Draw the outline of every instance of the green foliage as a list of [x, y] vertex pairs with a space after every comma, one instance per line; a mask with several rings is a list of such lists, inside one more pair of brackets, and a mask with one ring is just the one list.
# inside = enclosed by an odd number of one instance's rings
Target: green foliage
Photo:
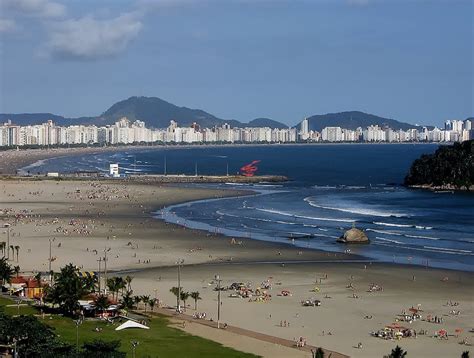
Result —
[[315, 358], [323, 358], [325, 357], [325, 353], [324, 352], [321, 348], [317, 348], [317, 349], [315, 353]]
[[126, 310], [127, 309], [132, 309], [134, 305], [134, 299], [132, 296], [132, 291], [127, 291], [123, 296], [120, 302]]
[[106, 310], [110, 305], [110, 303], [108, 297], [104, 295], [99, 295], [95, 300], [95, 302], [94, 302], [97, 309], [102, 312]]
[[456, 143], [452, 146], [441, 146], [433, 155], [423, 155], [413, 163], [405, 180], [405, 185], [424, 185], [437, 186], [450, 185], [459, 189], [464, 188], [468, 188], [474, 184], [474, 139], [460, 143]]
[[203, 299], [200, 297], [200, 293], [197, 291], [195, 291], [190, 293], [190, 297], [194, 300], [195, 306], [195, 308], [193, 309], [197, 310], [197, 301]]
[[389, 358], [403, 358], [407, 356], [407, 352], [402, 349], [402, 348], [397, 345], [394, 349], [392, 349], [391, 353], [389, 356]]
[[5, 257], [1, 257], [3, 258], [0, 258], [0, 280], [2, 285], [6, 282], [10, 282], [11, 278], [13, 277], [14, 271], [13, 269]]
[[68, 356], [72, 351], [72, 346], [64, 343], [59, 340], [56, 335], [53, 328], [40, 322], [35, 316], [24, 316], [12, 317], [0, 312], [0, 344], [7, 345], [12, 345], [16, 340], [17, 350], [19, 353], [19, 357], [47, 357]]
[[461, 358], [469, 358], [469, 351], [464, 351], [461, 356]]
[[85, 295], [91, 292], [91, 288], [88, 280], [79, 275], [79, 271], [73, 264], [69, 264], [60, 269], [62, 270], [55, 277], [55, 283], [46, 291], [46, 300], [55, 304], [59, 305], [60, 309], [66, 314], [70, 315], [74, 315], [75, 312], [79, 307], [78, 301]]
[[98, 339], [94, 339], [93, 341], [84, 343], [81, 354], [84, 358], [88, 357], [109, 358], [126, 358], [126, 352], [120, 352], [119, 349], [121, 344], [120, 340], [106, 341]]

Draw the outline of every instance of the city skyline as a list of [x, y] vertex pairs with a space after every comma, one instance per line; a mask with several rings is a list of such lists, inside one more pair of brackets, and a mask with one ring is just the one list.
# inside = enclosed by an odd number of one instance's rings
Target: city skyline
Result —
[[212, 111], [218, 117], [246, 122], [256, 117], [267, 117], [290, 125], [310, 114], [358, 110], [421, 125], [441, 125], [446, 119], [464, 119], [472, 116], [472, 3], [468, 1], [445, 2], [337, 1], [255, 1], [130, 1], [102, 2], [94, 8], [91, 2], [31, 1], [2, 0], [0, 4], [4, 15], [0, 22], [1, 56], [1, 80], [0, 113], [51, 112], [68, 117], [100, 114], [104, 105], [132, 95], [162, 96], [173, 102]]

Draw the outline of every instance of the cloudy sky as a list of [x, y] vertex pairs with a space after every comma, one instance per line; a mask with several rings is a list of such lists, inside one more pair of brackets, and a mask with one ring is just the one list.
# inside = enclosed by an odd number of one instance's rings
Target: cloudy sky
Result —
[[73, 117], [100, 114], [115, 102], [134, 95], [157, 96], [178, 105], [203, 109], [220, 117], [244, 121], [265, 116], [293, 125], [307, 115], [350, 110], [360, 110], [413, 123], [441, 125], [446, 119], [473, 116], [473, 41], [473, 1], [469, 0], [139, 0], [69, 0], [0, 0], [0, 113], [48, 112]]

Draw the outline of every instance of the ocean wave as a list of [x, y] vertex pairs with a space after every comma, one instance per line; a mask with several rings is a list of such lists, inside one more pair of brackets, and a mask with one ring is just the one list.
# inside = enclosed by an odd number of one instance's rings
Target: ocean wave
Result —
[[395, 243], [398, 244], [403, 244], [403, 243], [399, 241], [386, 238], [378, 237], [375, 238], [379, 240]]
[[452, 248], [433, 247], [429, 246], [423, 246], [424, 248], [429, 249], [433, 249], [441, 251], [451, 252], [466, 253], [472, 253], [472, 251], [470, 250], [450, 249]]
[[326, 221], [343, 222], [352, 223], [356, 220], [348, 219], [324, 218], [320, 217], [314, 217], [295, 214], [276, 210], [269, 209], [255, 208], [257, 210], [278, 215], [287, 216], [297, 218], [320, 221]]
[[367, 209], [359, 208], [346, 208], [334, 207], [326, 206], [318, 204], [311, 200], [311, 197], [307, 197], [303, 200], [308, 203], [310, 206], [327, 210], [331, 210], [349, 213], [354, 214], [367, 216], [388, 217], [407, 218], [409, 215], [397, 213], [386, 212], [379, 210]]
[[474, 256], [474, 253], [470, 252], [464, 252], [450, 251], [440, 250], [439, 248], [421, 248], [409, 246], [394, 245], [388, 244], [390, 243], [377, 242], [373, 242], [372, 244], [386, 247], [399, 248], [410, 250], [426, 252], [440, 253], [442, 251], [441, 253], [445, 254], [459, 255], [468, 256]]
[[408, 228], [414, 228], [422, 230], [430, 230], [434, 227], [416, 225], [404, 224], [387, 223], [383, 222], [375, 222], [374, 220], [373, 224], [383, 226], [395, 227]]
[[398, 236], [402, 236], [405, 234], [393, 232], [391, 231], [381, 230], [371, 229], [369, 228], [365, 230], [368, 231], [370, 231], [382, 234], [385, 234]]

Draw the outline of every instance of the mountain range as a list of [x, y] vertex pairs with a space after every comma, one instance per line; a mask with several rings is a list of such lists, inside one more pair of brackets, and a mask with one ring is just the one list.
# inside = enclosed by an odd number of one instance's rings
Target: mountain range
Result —
[[[157, 97], [131, 97], [114, 104], [99, 116], [74, 118], [68, 118], [50, 113], [0, 114], [0, 124], [10, 119], [14, 124], [21, 125], [41, 124], [50, 119], [60, 126], [79, 124], [90, 125], [94, 124], [99, 126], [111, 124], [124, 116], [131, 120], [141, 120], [145, 122], [147, 127], [164, 128], [169, 125], [170, 120], [176, 120], [181, 127], [190, 126], [195, 122], [204, 127], [218, 126], [227, 123], [234, 127], [255, 127], [288, 128], [286, 124], [267, 118], [257, 118], [247, 123], [243, 123], [236, 120], [219, 118], [203, 110], [177, 106]], [[314, 115], [308, 118], [310, 130], [321, 131], [324, 127], [337, 126], [344, 128], [353, 129], [360, 127], [364, 128], [370, 125], [388, 126], [395, 130], [400, 129], [421, 128], [418, 126], [358, 111], [332, 113], [321, 115]], [[301, 122], [294, 127], [300, 128]]]

